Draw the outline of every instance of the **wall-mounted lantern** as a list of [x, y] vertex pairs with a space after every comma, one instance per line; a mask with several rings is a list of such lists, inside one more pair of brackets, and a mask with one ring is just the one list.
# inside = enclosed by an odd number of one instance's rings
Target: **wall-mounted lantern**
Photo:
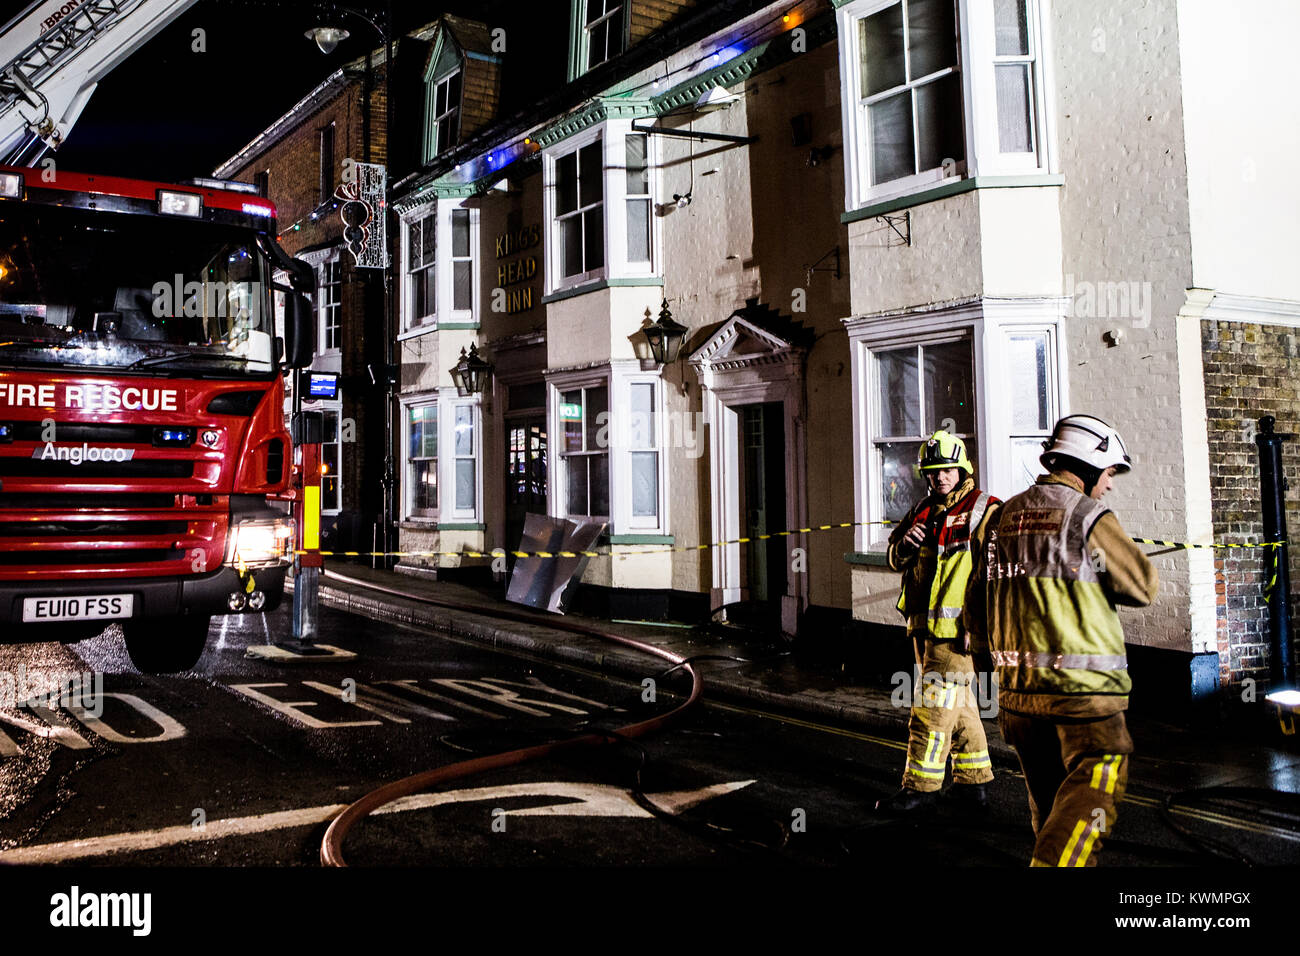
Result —
[[476, 344], [471, 344], [468, 353], [462, 347], [460, 359], [455, 367], [450, 370], [453, 379], [461, 396], [465, 396], [483, 393], [494, 367], [479, 355]]
[[674, 320], [666, 299], [662, 303], [658, 321], [642, 329], [655, 361], [659, 366], [673, 364], [677, 359], [688, 329]]

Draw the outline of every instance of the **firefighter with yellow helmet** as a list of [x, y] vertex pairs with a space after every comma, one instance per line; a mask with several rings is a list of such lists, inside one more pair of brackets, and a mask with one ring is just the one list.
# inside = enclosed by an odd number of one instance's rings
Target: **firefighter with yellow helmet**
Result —
[[[1130, 687], [1123, 634], [1115, 605], [1146, 606], [1156, 598], [1157, 572], [1100, 499], [1111, 489], [1113, 476], [1131, 471], [1131, 461], [1118, 431], [1096, 417], [1074, 414], [1058, 421], [1040, 459], [1049, 473], [1004, 504], [976, 573], [988, 579], [987, 641], [999, 684], [999, 722], [1004, 737], [1017, 751], [1026, 780], [1035, 839], [1032, 866], [1094, 866], [1103, 836], [1110, 835], [1125, 788], [1133, 745], [1124, 718]], [[971, 638], [981, 652], [982, 634], [976, 625]]]
[[950, 754], [952, 759], [953, 786], [946, 794], [966, 807], [980, 811], [987, 807], [986, 784], [993, 778], [986, 740], [972, 685], [975, 674], [963, 624], [963, 610], [975, 553], [980, 551], [988, 528], [995, 519], [1001, 502], [976, 487], [973, 467], [962, 439], [940, 430], [919, 447], [918, 468], [931, 490], [899, 523], [889, 538], [888, 559], [891, 569], [902, 572], [902, 591], [897, 607], [903, 614], [919, 668], [909, 723], [908, 753], [900, 791], [876, 804], [878, 811], [900, 813], [933, 808], [945, 777]]

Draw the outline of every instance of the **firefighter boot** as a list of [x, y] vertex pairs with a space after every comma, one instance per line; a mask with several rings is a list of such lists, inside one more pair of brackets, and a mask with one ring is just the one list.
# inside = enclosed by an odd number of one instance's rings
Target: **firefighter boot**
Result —
[[958, 812], [973, 815], [986, 815], [989, 809], [988, 804], [987, 783], [955, 783], [941, 795], [941, 799], [945, 807]]
[[902, 788], [896, 793], [889, 797], [877, 801], [875, 808], [876, 812], [892, 814], [921, 813], [932, 811], [936, 808], [937, 792], [924, 792], [908, 788]]

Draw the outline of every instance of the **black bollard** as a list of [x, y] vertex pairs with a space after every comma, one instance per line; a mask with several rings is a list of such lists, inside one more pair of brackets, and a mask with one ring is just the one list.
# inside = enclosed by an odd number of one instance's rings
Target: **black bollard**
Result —
[[1261, 497], [1265, 542], [1283, 542], [1267, 550], [1265, 588], [1269, 596], [1270, 677], [1273, 690], [1292, 686], [1294, 675], [1290, 635], [1290, 595], [1285, 503], [1286, 482], [1282, 464], [1282, 444], [1293, 439], [1294, 435], [1273, 432], [1275, 417], [1265, 415], [1259, 419], [1255, 440], [1259, 450]]

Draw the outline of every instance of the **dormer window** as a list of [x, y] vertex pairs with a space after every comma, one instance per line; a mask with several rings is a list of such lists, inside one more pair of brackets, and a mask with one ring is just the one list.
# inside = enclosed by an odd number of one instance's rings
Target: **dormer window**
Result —
[[585, 24], [587, 67], [588, 71], [623, 52], [625, 35], [623, 10], [624, 0], [585, 0], [586, 7]]
[[458, 70], [436, 82], [434, 89], [434, 102], [432, 120], [433, 138], [432, 151], [435, 156], [456, 144], [459, 135], [462, 77], [461, 71]]

